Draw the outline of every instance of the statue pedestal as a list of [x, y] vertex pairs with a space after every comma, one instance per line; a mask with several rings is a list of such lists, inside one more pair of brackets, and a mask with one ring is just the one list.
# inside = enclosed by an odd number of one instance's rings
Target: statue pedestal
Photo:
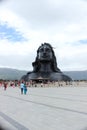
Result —
[[32, 72], [32, 73], [28, 75], [28, 80], [32, 80], [34, 81], [38, 80], [36, 81], [41, 80], [55, 81], [69, 81], [72, 79], [62, 73], [50, 72], [52, 73], [46, 73], [42, 72], [44, 73], [38, 72], [36, 73]]

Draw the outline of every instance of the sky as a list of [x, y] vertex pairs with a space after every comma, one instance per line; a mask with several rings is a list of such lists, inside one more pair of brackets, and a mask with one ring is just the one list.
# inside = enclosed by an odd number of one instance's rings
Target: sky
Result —
[[57, 62], [57, 67], [61, 69], [61, 71], [70, 71], [79, 70], [77, 71], [87, 70], [87, 62], [86, 58], [87, 54], [87, 0], [72, 0], [74, 1], [66, 0], [31, 0], [0, 0], [0, 67], [5, 67], [17, 69], [21, 70], [25, 70], [29, 71], [33, 69], [32, 66], [32, 62], [34, 62], [37, 54], [37, 50], [40, 45], [45, 42], [50, 43], [54, 50]]

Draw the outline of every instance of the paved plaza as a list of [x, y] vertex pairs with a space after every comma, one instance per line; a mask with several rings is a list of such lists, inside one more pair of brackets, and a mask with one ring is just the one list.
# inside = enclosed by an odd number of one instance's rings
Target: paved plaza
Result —
[[32, 87], [28, 88], [28, 91], [26, 95], [21, 95], [20, 90], [18, 87], [14, 88], [10, 87], [9, 86], [5, 92], [1, 86], [0, 91], [0, 125], [9, 130], [87, 130], [87, 89], [86, 85], [84, 86], [71, 86], [51, 87]]

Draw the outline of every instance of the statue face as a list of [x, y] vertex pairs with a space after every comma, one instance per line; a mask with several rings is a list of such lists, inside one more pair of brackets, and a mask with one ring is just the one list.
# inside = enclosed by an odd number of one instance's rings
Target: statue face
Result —
[[46, 45], [44, 45], [40, 47], [38, 54], [38, 59], [40, 60], [44, 60], [48, 61], [52, 59], [52, 51], [50, 47]]

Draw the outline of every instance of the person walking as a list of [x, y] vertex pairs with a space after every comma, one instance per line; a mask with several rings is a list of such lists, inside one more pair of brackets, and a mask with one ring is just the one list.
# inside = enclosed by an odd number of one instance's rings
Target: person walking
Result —
[[24, 86], [23, 80], [20, 84], [21, 92], [21, 94], [23, 94]]
[[3, 84], [4, 90], [8, 89], [7, 88], [7, 83], [5, 81]]
[[26, 96], [27, 90], [27, 86], [25, 82], [24, 86], [23, 90], [24, 88], [24, 93]]

